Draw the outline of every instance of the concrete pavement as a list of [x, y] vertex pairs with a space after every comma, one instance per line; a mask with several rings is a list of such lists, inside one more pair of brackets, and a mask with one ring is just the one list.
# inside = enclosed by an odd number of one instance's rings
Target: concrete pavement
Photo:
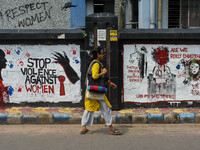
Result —
[[96, 124], [91, 127], [87, 128], [93, 132], [93, 134], [80, 135], [80, 124], [52, 124], [50, 125], [0, 125], [0, 142], [1, 150], [191, 150], [199, 150], [200, 129], [200, 124], [114, 124], [114, 127], [119, 128], [123, 135], [117, 136], [109, 134], [109, 129], [102, 124]]
[[[37, 108], [29, 107], [11, 107], [9, 108], [0, 109], [0, 124], [80, 124], [82, 115], [84, 110], [85, 109], [79, 108], [54, 107], [35, 107]], [[113, 117], [113, 124], [135, 124], [140, 123], [138, 124], [155, 123], [200, 123], [200, 108], [149, 108], [151, 109], [144, 108], [139, 109], [125, 109], [118, 111], [112, 111]], [[103, 124], [104, 121], [99, 111], [95, 111], [94, 124]]]

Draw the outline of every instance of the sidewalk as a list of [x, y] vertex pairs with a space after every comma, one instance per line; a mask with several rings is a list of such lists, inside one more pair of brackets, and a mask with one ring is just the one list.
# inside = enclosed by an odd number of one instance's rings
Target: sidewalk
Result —
[[[75, 108], [53, 107], [35, 107], [37, 108], [29, 107], [13, 107], [0, 110], [0, 124], [55, 124], [53, 123], [60, 124], [80, 124], [82, 115], [84, 110], [81, 108]], [[139, 123], [143, 124], [150, 123], [200, 123], [200, 108], [149, 108], [151, 109], [143, 108], [139, 109], [125, 109], [118, 111], [112, 111], [113, 117], [113, 124], [132, 124]], [[101, 116], [99, 111], [96, 111], [94, 119], [94, 124], [102, 124], [105, 122]]]

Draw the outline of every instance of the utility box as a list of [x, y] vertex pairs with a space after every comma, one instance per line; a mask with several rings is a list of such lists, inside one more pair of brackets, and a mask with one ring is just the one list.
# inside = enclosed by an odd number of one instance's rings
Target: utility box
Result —
[[[95, 48], [99, 47], [103, 48], [106, 54], [104, 57], [103, 63], [106, 68], [108, 71], [107, 75], [113, 83], [114, 82], [118, 87], [119, 69], [119, 57], [120, 53], [118, 47], [118, 17], [110, 13], [96, 13], [90, 15], [86, 17], [86, 27], [85, 25], [87, 37], [86, 38], [86, 50], [92, 50]], [[114, 89], [110, 88], [108, 91], [107, 95], [113, 107], [113, 109], [119, 109], [120, 107], [121, 97], [121, 93], [118, 89]]]

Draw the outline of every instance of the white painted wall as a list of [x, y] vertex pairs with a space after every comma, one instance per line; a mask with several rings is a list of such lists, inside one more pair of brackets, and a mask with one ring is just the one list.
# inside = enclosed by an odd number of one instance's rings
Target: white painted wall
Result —
[[[200, 72], [199, 68], [200, 64], [200, 56], [199, 52], [200, 46], [198, 45], [181, 45], [159, 44], [125, 44], [124, 47], [123, 83], [124, 83], [123, 87], [124, 93], [123, 98], [124, 102], [150, 103], [162, 101], [176, 102], [183, 101], [190, 101], [188, 100], [199, 101], [200, 99]], [[164, 67], [160, 67], [160, 71], [155, 68], [154, 75], [153, 73], [154, 67], [159, 67], [159, 66], [154, 60], [157, 58], [153, 58], [152, 51], [160, 47], [166, 47], [169, 51], [169, 61]], [[138, 61], [140, 57], [139, 56], [136, 52], [136, 47], [140, 52], [141, 46], [145, 46], [148, 52], [146, 55], [147, 69], [147, 73], [142, 80], [140, 76], [140, 72], [139, 65]], [[150, 74], [153, 74], [155, 83], [155, 89], [149, 89], [148, 85], [149, 81]], [[192, 74], [191, 68], [196, 69], [197, 74]], [[179, 62], [186, 61], [186, 68]], [[149, 90], [156, 91], [154, 94], [150, 94]], [[190, 62], [196, 62], [196, 65], [190, 65]], [[175, 92], [170, 92], [174, 87]], [[169, 87], [169, 91], [163, 86]], [[187, 79], [188, 83], [184, 84]], [[174, 74], [176, 78], [172, 78]], [[160, 55], [161, 58], [164, 55]]]
[[[9, 96], [10, 103], [31, 102], [71, 102], [76, 103], [80, 102], [81, 98], [81, 86], [80, 80], [81, 76], [80, 67], [80, 45], [53, 45], [49, 46], [43, 45], [0, 45], [0, 48], [5, 51], [7, 62], [7, 67], [2, 70], [2, 75], [4, 86], [11, 86], [14, 90], [12, 95]], [[53, 54], [59, 53], [64, 56], [64, 52], [65, 52], [70, 62], [69, 63], [70, 65], [77, 74], [79, 78], [77, 82], [73, 84], [69, 79], [69, 73], [67, 77], [64, 68], [60, 63], [54, 63], [56, 57]], [[61, 90], [61, 85], [58, 78], [54, 78], [62, 75], [65, 79], [64, 84], [64, 90], [65, 94], [61, 96], [60, 88]], [[41, 84], [40, 80], [42, 79], [42, 75], [49, 78], [50, 83], [45, 83]], [[44, 74], [44, 71], [48, 71], [50, 69], [51, 75]], [[38, 83], [34, 83], [34, 81], [39, 78], [40, 79]], [[28, 70], [28, 75], [24, 73], [27, 68]], [[25, 81], [32, 78], [33, 82]], [[49, 86], [54, 89], [55, 90], [49, 90]], [[40, 87], [41, 89], [36, 90], [36, 87]], [[31, 86], [34, 89], [28, 90]], [[44, 66], [44, 60], [47, 62]], [[63, 63], [67, 65], [67, 61]]]

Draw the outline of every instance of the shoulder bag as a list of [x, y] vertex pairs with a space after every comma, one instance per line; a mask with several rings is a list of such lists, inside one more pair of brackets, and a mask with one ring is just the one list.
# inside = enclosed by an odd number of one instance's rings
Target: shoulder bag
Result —
[[101, 68], [103, 68], [103, 66], [99, 61], [95, 60], [91, 62], [87, 72], [87, 76], [86, 81], [87, 81], [86, 85], [87, 89], [87, 93], [86, 97], [89, 99], [96, 100], [104, 100], [104, 95], [107, 91], [108, 82], [108, 78], [107, 78], [103, 76], [98, 78], [99, 79], [94, 79], [92, 78], [92, 74], [91, 70], [94, 63], [99, 63], [100, 67], [99, 72], [101, 72]]

